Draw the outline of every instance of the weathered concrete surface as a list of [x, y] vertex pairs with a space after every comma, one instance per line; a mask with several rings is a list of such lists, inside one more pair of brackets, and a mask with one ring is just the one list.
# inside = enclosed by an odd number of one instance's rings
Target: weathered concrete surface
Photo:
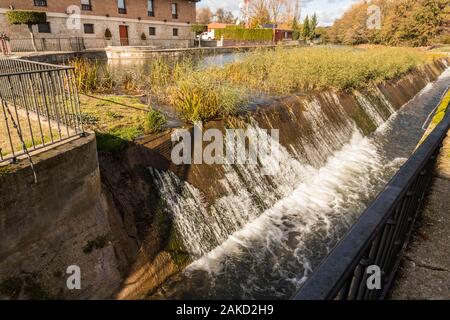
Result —
[[444, 142], [444, 146], [440, 153], [434, 178], [422, 210], [420, 214], [408, 248], [402, 261], [390, 298], [395, 299], [450, 299], [450, 203], [449, 199], [450, 191], [450, 130]]
[[[122, 266], [119, 262], [121, 255], [112, 242], [111, 226], [115, 226], [114, 215], [108, 216], [108, 212], [115, 212], [110, 200], [102, 191], [97, 156], [95, 134], [90, 134], [86, 136], [53, 148], [33, 157], [38, 183], [34, 184], [32, 171], [27, 160], [20, 161], [17, 165], [11, 166], [13, 171], [0, 176], [0, 299], [105, 298], [111, 297], [118, 288], [121, 282], [120, 270]], [[81, 290], [68, 290], [66, 283], [67, 277], [66, 270], [69, 265], [78, 265], [81, 269]]]

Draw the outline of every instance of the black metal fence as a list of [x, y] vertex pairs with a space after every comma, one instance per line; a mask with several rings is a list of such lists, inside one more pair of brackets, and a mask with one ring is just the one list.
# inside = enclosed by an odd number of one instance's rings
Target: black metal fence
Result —
[[[443, 141], [450, 126], [450, 112], [447, 112], [443, 120], [434, 130], [389, 183], [385, 189], [362, 215], [357, 222], [320, 265], [296, 295], [293, 299], [302, 300], [326, 300], [330, 299], [353, 300], [369, 300], [384, 299], [390, 288], [414, 224], [417, 213], [423, 199], [432, 176], [432, 172]], [[370, 288], [367, 284], [369, 277], [380, 270], [381, 280], [381, 288]]]
[[75, 83], [73, 67], [60, 66], [17, 59], [0, 59], [0, 163], [7, 161], [14, 161], [17, 157], [71, 138], [78, 136], [83, 133], [83, 129], [77, 89]]
[[[194, 39], [177, 39], [179, 38], [164, 39], [111, 39], [87, 37], [61, 37], [59, 38], [39, 38], [35, 39], [36, 48], [39, 52], [48, 51], [54, 51], [58, 52], [63, 51], [83, 51], [89, 49], [103, 49], [109, 46], [146, 46], [164, 49], [169, 48], [183, 48], [194, 47], [195, 43]], [[34, 48], [30, 38], [25, 38], [23, 39], [11, 39], [9, 44], [12, 52], [33, 52]]]
[[[80, 37], [71, 37], [67, 38], [39, 38], [35, 39], [35, 43], [37, 51], [41, 52], [46, 51], [81, 51], [86, 50], [88, 45], [92, 45], [92, 47], [99, 48], [105, 47], [104, 42], [97, 41], [94, 43], [86, 43], [84, 39]], [[11, 39], [10, 42], [11, 52], [33, 52], [34, 48], [31, 39], [28, 38], [24, 39]]]

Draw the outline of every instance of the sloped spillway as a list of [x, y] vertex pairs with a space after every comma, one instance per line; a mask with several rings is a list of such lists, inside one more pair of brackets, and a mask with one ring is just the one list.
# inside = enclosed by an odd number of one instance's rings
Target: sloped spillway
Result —
[[[331, 93], [324, 94], [324, 98], [333, 104], [334, 112], [331, 116], [322, 108], [323, 101], [315, 99], [310, 100], [303, 111], [303, 119], [308, 125], [303, 134], [299, 133], [294, 142], [286, 143], [280, 131], [281, 143], [276, 154], [269, 161], [281, 163], [279, 170], [272, 176], [263, 176], [259, 167], [232, 165], [222, 167], [223, 177], [219, 182], [221, 195], [212, 200], [207, 201], [200, 190], [171, 172], [149, 168], [155, 184], [182, 239], [185, 248], [195, 260], [184, 272], [173, 277], [155, 292], [151, 298], [246, 299], [289, 298], [301, 285], [309, 274], [355, 221], [382, 188], [411, 154], [423, 133], [421, 126], [450, 82], [450, 72], [448, 68], [435, 83], [429, 85], [400, 110], [392, 104], [381, 90], [376, 90], [369, 95], [357, 92], [353, 93], [361, 111], [358, 116], [349, 117], [339, 96]], [[259, 125], [272, 120], [259, 118], [251, 123], [255, 131], [261, 130]]]

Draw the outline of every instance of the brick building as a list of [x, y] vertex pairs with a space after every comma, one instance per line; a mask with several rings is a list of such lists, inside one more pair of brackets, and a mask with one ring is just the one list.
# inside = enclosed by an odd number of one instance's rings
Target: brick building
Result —
[[22, 25], [10, 26], [7, 21], [5, 13], [10, 10], [22, 10], [43, 11], [47, 12], [47, 23], [33, 26], [38, 45], [46, 44], [55, 46], [59, 43], [67, 46], [67, 41], [81, 38], [85, 47], [101, 47], [105, 45], [151, 45], [169, 47], [187, 46], [193, 37], [190, 28], [190, 23], [195, 23], [196, 17], [196, 3], [201, 0], [0, 0], [0, 31], [6, 32], [12, 40], [13, 46], [19, 46], [21, 41], [26, 42], [29, 38], [29, 32], [27, 27]]

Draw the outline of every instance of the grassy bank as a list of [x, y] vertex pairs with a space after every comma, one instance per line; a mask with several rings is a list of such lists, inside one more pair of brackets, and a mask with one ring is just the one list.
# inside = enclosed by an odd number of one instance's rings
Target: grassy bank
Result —
[[419, 146], [424, 142], [429, 135], [439, 124], [442, 120], [444, 117], [446, 112], [450, 105], [450, 89], [443, 98], [436, 110], [436, 111], [425, 133], [420, 141], [418, 145]]
[[274, 50], [262, 49], [250, 53], [241, 61], [229, 64], [224, 67], [211, 67], [207, 69], [198, 69], [192, 60], [186, 59], [174, 62], [158, 59], [152, 62], [148, 71], [120, 74], [120, 79], [111, 76], [111, 70], [95, 71], [98, 65], [77, 65], [77, 73], [85, 78], [77, 80], [81, 91], [102, 92], [114, 89], [119, 84], [122, 90], [142, 93], [150, 97], [153, 103], [172, 106], [186, 122], [212, 119], [240, 113], [252, 97], [260, 95], [273, 96], [331, 89], [336, 90], [351, 90], [367, 86], [374, 83], [395, 78], [428, 61], [438, 57], [415, 49], [378, 47], [365, 50], [345, 47], [341, 48], [278, 48]]
[[127, 143], [146, 133], [156, 133], [162, 131], [166, 123], [166, 118], [162, 114], [143, 103], [138, 97], [126, 96], [102, 95], [90, 95], [80, 94], [80, 100], [82, 111], [82, 121], [85, 128], [96, 132], [98, 149], [108, 151], [116, 151], [125, 147]]

